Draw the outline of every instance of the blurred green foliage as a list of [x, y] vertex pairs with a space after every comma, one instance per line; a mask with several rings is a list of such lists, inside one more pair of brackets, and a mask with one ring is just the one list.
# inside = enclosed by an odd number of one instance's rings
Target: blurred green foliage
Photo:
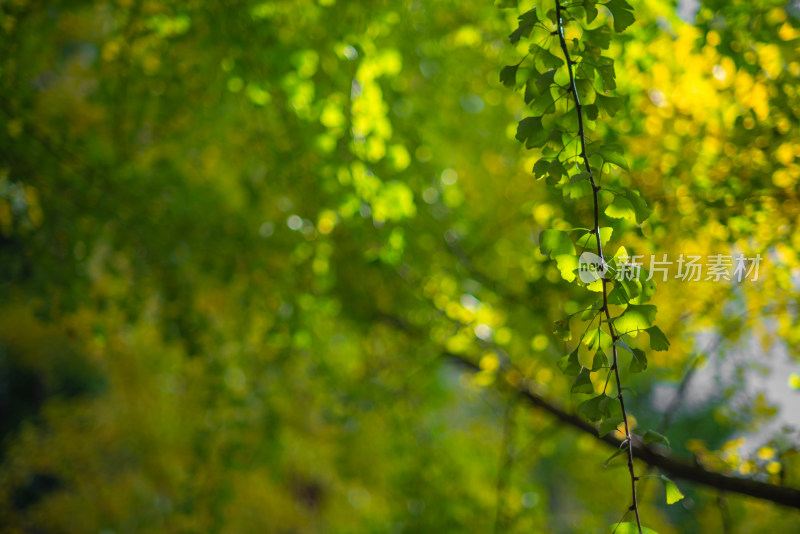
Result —
[[[509, 389], [525, 377], [573, 411], [583, 398], [568, 395], [573, 381], [557, 371], [566, 343], [553, 333], [553, 322], [587, 307], [585, 291], [566, 285], [535, 239], [543, 229], [569, 229], [568, 220], [588, 220], [590, 205], [546, 186], [530, 173], [537, 158], [513, 140], [527, 100], [501, 84], [500, 69], [521, 57], [506, 38], [528, 4], [412, 0], [227, 2], [10, 0], [0, 3], [0, 162], [0, 523], [7, 532], [338, 532], [603, 532], [623, 514], [628, 499], [625, 470], [601, 467], [613, 450], [518, 402]], [[659, 324], [672, 343], [668, 351], [649, 354], [648, 372], [625, 379], [637, 393], [631, 409], [640, 426], [658, 427], [664, 407], [653, 403], [658, 387], [675, 386], [688, 367], [754, 340], [798, 351], [797, 305], [800, 121], [798, 19], [784, 2], [706, 2], [692, 26], [678, 19], [671, 1], [635, 1], [637, 22], [611, 45], [623, 108], [600, 116], [597, 135], [626, 147], [631, 182], [655, 211], [640, 228], [629, 218], [607, 219], [613, 241], [641, 254], [759, 252], [769, 259], [757, 284], [665, 283], [658, 288]], [[738, 439], [775, 415], [763, 392], [734, 391], [722, 383], [699, 409], [675, 413], [672, 446], [715, 469], [800, 486], [796, 431], [768, 438], [750, 455]], [[800, 516], [758, 500], [728, 495], [722, 508], [716, 492], [676, 481], [688, 498], [669, 508], [662, 486], [652, 483], [642, 489], [642, 513], [659, 533], [722, 532], [726, 516], [741, 532], [796, 531]], [[449, 362], [446, 352], [480, 363], [474, 375]], [[695, 339], [710, 332], [721, 338], [711, 355]], [[499, 376], [503, 358], [510, 358], [519, 373]]]

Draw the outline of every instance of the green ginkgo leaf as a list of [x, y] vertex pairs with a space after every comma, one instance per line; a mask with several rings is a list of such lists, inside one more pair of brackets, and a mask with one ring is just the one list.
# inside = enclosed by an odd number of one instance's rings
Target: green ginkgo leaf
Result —
[[657, 442], [661, 443], [668, 447], [670, 447], [669, 441], [667, 437], [653, 430], [647, 429], [644, 434], [642, 438], [644, 443], [647, 444]]
[[614, 30], [618, 33], [622, 32], [634, 22], [635, 18], [633, 14], [633, 7], [624, 0], [607, 0], [606, 6], [612, 14], [613, 20]]
[[635, 212], [633, 206], [627, 198], [620, 196], [615, 196], [611, 204], [609, 204], [605, 211], [606, 215], [612, 218], [621, 219], [631, 219], [635, 218]]
[[669, 349], [670, 344], [667, 338], [660, 328], [656, 326], [651, 327], [646, 329], [650, 338], [650, 345], [651, 349], [658, 351], [665, 351]]
[[548, 229], [541, 232], [539, 238], [539, 247], [542, 254], [554, 258], [559, 255], [568, 254], [575, 254], [576, 251], [573, 243], [567, 232], [560, 230]]
[[572, 335], [569, 326], [569, 318], [568, 318], [554, 322], [554, 328], [553, 333], [560, 339], [564, 341], [568, 341], [572, 339]]
[[594, 355], [592, 364], [591, 371], [596, 371], [609, 366], [608, 358], [602, 350], [598, 350]]
[[660, 474], [660, 478], [664, 484], [666, 492], [666, 501], [668, 505], [678, 502], [684, 498], [683, 494], [674, 482], [665, 476]]
[[528, 117], [521, 120], [517, 128], [516, 139], [521, 142], [524, 142], [527, 148], [541, 148], [545, 143], [549, 132], [543, 128], [541, 117]]
[[610, 417], [603, 420], [600, 425], [598, 430], [598, 434], [601, 438], [606, 435], [610, 432], [616, 429], [624, 420], [620, 417]]
[[646, 354], [641, 349], [635, 348], [631, 349], [633, 357], [631, 361], [630, 368], [631, 373], [637, 373], [646, 370], [648, 364]]
[[587, 393], [589, 394], [594, 393], [594, 389], [593, 385], [591, 381], [590, 373], [589, 369], [583, 367], [579, 373], [571, 389], [571, 393]]
[[567, 376], [577, 376], [581, 371], [582, 367], [578, 358], [578, 347], [569, 354], [561, 358], [557, 363], [557, 367]]
[[507, 87], [513, 88], [516, 84], [516, 78], [517, 72], [519, 68], [519, 64], [513, 65], [506, 66], [501, 70], [500, 75], [500, 80], [503, 85]]

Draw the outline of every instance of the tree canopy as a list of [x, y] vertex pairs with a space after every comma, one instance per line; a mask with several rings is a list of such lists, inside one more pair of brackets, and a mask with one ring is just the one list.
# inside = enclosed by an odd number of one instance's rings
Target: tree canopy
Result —
[[[10, 532], [276, 532], [611, 532], [639, 532], [630, 513], [632, 483], [645, 533], [792, 532], [800, 527], [800, 333], [798, 322], [800, 254], [800, 11], [783, 0], [704, 0], [697, 5], [661, 0], [566, 1], [334, 0], [199, 2], [108, 0], [6, 1], [0, 7], [0, 522]], [[583, 279], [581, 257], [588, 250], [617, 272], [626, 270], [623, 252], [645, 265], [627, 280]], [[698, 259], [698, 280], [686, 275], [690, 256]], [[744, 276], [736, 277], [736, 257], [746, 257]], [[650, 259], [673, 262], [662, 273]]]

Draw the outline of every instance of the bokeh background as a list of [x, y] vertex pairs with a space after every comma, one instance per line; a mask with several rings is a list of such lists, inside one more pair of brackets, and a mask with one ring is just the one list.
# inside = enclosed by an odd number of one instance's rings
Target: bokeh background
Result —
[[[519, 401], [512, 391], [524, 376], [557, 405], [572, 411], [581, 399], [555, 365], [567, 346], [553, 334], [553, 322], [588, 305], [586, 291], [565, 281], [538, 248], [539, 231], [591, 220], [591, 205], [535, 180], [530, 171], [538, 156], [514, 140], [517, 121], [526, 115], [523, 93], [502, 86], [498, 72], [525, 54], [507, 40], [528, 1], [321, 0], [269, 1], [3, 0], [0, 11], [0, 530], [16, 533], [606, 532], [630, 504], [624, 464], [602, 465], [614, 449]], [[612, 243], [641, 254], [759, 254], [764, 258], [757, 282], [660, 282], [654, 303], [671, 348], [650, 354], [647, 373], [625, 376], [635, 426], [662, 429], [676, 454], [721, 472], [800, 487], [800, 383], [798, 310], [800, 58], [798, 10], [780, 0], [683, 2], [633, 1], [637, 22], [611, 44], [622, 107], [615, 117], [597, 121], [596, 135], [623, 145], [632, 170], [617, 179], [640, 190], [655, 214], [642, 226], [614, 219]], [[655, 477], [640, 486], [642, 517], [660, 534], [792, 532], [800, 528], [800, 512], [676, 480], [687, 499], [668, 507]], [[455, 355], [476, 363], [479, 373], [453, 362]]]

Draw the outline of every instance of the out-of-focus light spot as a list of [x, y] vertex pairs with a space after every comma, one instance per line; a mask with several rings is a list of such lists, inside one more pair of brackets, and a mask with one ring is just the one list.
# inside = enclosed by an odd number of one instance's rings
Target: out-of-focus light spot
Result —
[[491, 352], [487, 352], [480, 360], [479, 365], [482, 370], [492, 372], [499, 368], [499, 361], [496, 354]]
[[460, 97], [460, 103], [463, 109], [469, 113], [474, 114], [480, 113], [484, 108], [484, 102], [477, 94], [471, 93]]
[[504, 345], [511, 341], [512, 333], [510, 329], [506, 327], [502, 327], [496, 331], [494, 338], [496, 343], [500, 345]]
[[274, 224], [268, 221], [262, 224], [259, 229], [259, 235], [265, 238], [270, 237], [274, 232]]
[[234, 77], [228, 80], [227, 85], [228, 90], [234, 93], [237, 93], [241, 91], [244, 85], [244, 83], [242, 79], [238, 77]]
[[548, 347], [549, 342], [547, 336], [541, 334], [534, 337], [532, 341], [532, 348], [536, 351], [541, 351]]
[[333, 230], [335, 226], [337, 221], [337, 217], [336, 213], [330, 210], [325, 210], [320, 214], [319, 221], [317, 227], [320, 233], [325, 234], [329, 234]]
[[432, 151], [428, 146], [422, 145], [415, 150], [415, 156], [418, 161], [423, 163], [429, 161], [432, 157]]
[[388, 151], [395, 170], [400, 171], [404, 170], [409, 166], [411, 159], [407, 149], [403, 145], [397, 144], [389, 147]]
[[420, 64], [420, 70], [425, 78], [429, 79], [438, 74], [440, 69], [439, 64], [435, 62], [430, 60], [423, 60]]
[[292, 215], [287, 218], [287, 226], [292, 230], [296, 231], [301, 229], [303, 225], [303, 221], [302, 218], [296, 215]]
[[330, 101], [326, 103], [320, 116], [320, 122], [328, 128], [335, 128], [343, 126], [346, 121], [346, 119], [340, 107], [337, 103]]
[[800, 390], [800, 376], [796, 373], [792, 373], [789, 378], [788, 383], [791, 388], [796, 390]]
[[251, 10], [251, 15], [254, 20], [259, 20], [271, 17], [275, 11], [275, 7], [272, 3], [268, 2], [264, 2], [255, 6]]
[[247, 87], [247, 95], [253, 103], [260, 106], [264, 106], [271, 101], [271, 96], [268, 92], [264, 90], [257, 84], [249, 83]]
[[429, 204], [433, 204], [439, 199], [439, 194], [438, 190], [432, 187], [429, 187], [423, 191], [422, 196], [424, 201]]
[[521, 503], [523, 507], [528, 509], [533, 508], [539, 503], [540, 499], [539, 494], [534, 492], [527, 492], [521, 495]]
[[296, 71], [299, 77], [305, 79], [312, 77], [317, 71], [319, 63], [319, 56], [317, 52], [313, 50], [302, 50], [293, 54], [291, 59], [296, 69]]
[[485, 341], [490, 340], [493, 332], [491, 328], [485, 324], [481, 323], [476, 325], [474, 329], [476, 336]]
[[760, 448], [757, 452], [758, 458], [764, 460], [771, 460], [775, 455], [775, 450], [769, 447], [764, 446]]
[[463, 307], [472, 312], [476, 311], [480, 305], [480, 301], [471, 294], [463, 294], [460, 299], [460, 303]]
[[342, 53], [348, 60], [353, 61], [357, 59], [358, 57], [358, 53], [355, 48], [349, 45], [347, 45], [342, 49]]
[[455, 184], [458, 178], [457, 172], [453, 168], [448, 168], [443, 171], [441, 175], [441, 180], [443, 184], [447, 185], [451, 185]]
[[537, 373], [535, 377], [536, 381], [540, 383], [544, 383], [545, 384], [550, 382], [553, 376], [552, 370], [542, 367]]
[[281, 197], [277, 202], [277, 206], [280, 211], [285, 212], [292, 208], [293, 204], [291, 200], [287, 197]]
[[655, 88], [650, 88], [648, 91], [648, 95], [651, 101], [655, 106], [660, 107], [664, 107], [667, 105], [667, 101], [666, 97], [663, 92]]
[[717, 80], [721, 81], [725, 81], [727, 74], [726, 70], [720, 65], [715, 65], [712, 70], [713, 75]]
[[402, 118], [410, 115], [413, 110], [413, 106], [412, 103], [404, 99], [400, 99], [394, 103], [393, 108], [395, 115]]

